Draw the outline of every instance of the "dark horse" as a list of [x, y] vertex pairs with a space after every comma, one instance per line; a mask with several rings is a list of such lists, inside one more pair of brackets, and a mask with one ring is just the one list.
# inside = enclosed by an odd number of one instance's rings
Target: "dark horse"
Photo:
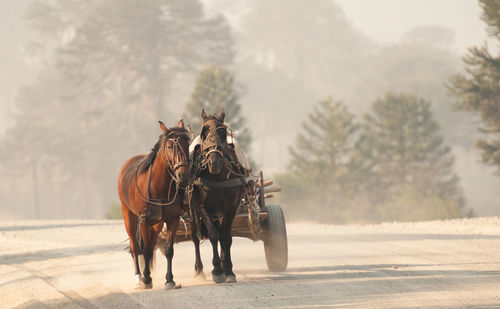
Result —
[[[173, 277], [172, 270], [173, 247], [175, 234], [178, 226], [180, 216], [183, 212], [184, 187], [190, 175], [188, 150], [190, 139], [181, 119], [176, 127], [167, 129], [161, 121], [160, 126], [163, 132], [149, 155], [137, 155], [125, 162], [120, 171], [118, 182], [118, 191], [122, 206], [122, 211], [125, 225], [130, 241], [130, 249], [135, 265], [135, 272], [138, 277], [138, 288], [152, 288], [151, 270], [150, 269], [155, 247], [164, 222], [167, 224], [167, 238], [165, 250], [168, 265], [167, 270], [165, 288], [170, 289], [176, 287]], [[139, 268], [138, 257], [141, 253], [143, 255], [145, 264], [142, 274]]]
[[[202, 123], [200, 146], [195, 149], [192, 173], [195, 177], [191, 202], [191, 208], [195, 211], [194, 219], [201, 219], [207, 231], [213, 250], [213, 268], [212, 273], [213, 279], [216, 283], [229, 282], [237, 282], [233, 269], [230, 250], [232, 242], [231, 230], [233, 221], [240, 203], [244, 187], [244, 174], [227, 142], [227, 128], [224, 124], [225, 113], [223, 109], [218, 115], [207, 115], [203, 110], [201, 115]], [[200, 256], [198, 224], [193, 224], [192, 237], [195, 247], [196, 260], [195, 265], [196, 275], [204, 277], [203, 266]], [[219, 258], [218, 247], [219, 240], [221, 247], [221, 254]]]

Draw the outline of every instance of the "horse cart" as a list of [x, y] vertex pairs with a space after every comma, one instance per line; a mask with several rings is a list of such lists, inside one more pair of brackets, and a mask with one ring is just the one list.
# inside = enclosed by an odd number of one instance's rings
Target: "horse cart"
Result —
[[[276, 205], [266, 205], [266, 199], [272, 198], [273, 194], [281, 190], [279, 187], [273, 186], [273, 180], [264, 181], [262, 172], [260, 172], [258, 177], [251, 177], [246, 179], [246, 188], [244, 193], [232, 226], [232, 237], [243, 237], [256, 241], [260, 240], [264, 242], [264, 248], [267, 265], [270, 271], [285, 271], [288, 261], [288, 249], [286, 227], [283, 212], [280, 206]], [[176, 242], [192, 241], [191, 224], [187, 216], [182, 218], [181, 222], [176, 233]], [[165, 226], [160, 235], [160, 241], [165, 240], [166, 236]], [[207, 238], [203, 235], [199, 235], [202, 239]], [[216, 220], [223, 220], [219, 216]]]

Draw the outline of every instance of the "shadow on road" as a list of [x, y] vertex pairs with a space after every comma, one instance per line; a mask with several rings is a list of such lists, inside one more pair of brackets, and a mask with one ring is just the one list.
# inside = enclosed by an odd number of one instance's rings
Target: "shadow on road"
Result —
[[323, 280], [354, 279], [383, 278], [389, 280], [389, 279], [410, 278], [418, 279], [420, 277], [428, 277], [432, 279], [446, 280], [455, 279], [477, 278], [481, 277], [482, 283], [489, 278], [494, 282], [500, 282], [500, 271], [486, 271], [458, 269], [450, 270], [435, 270], [437, 269], [422, 270], [410, 269], [415, 268], [426, 267], [430, 268], [438, 266], [446, 266], [448, 265], [425, 264], [374, 264], [372, 265], [349, 265], [289, 268], [284, 273], [273, 273], [269, 276], [259, 277], [259, 280], [281, 281], [286, 280], [294, 281]]
[[[319, 266], [291, 268], [287, 271], [280, 273], [260, 272], [263, 277], [249, 279], [236, 284], [217, 284], [187, 286], [179, 290], [163, 291], [160, 286], [155, 285], [155, 289], [147, 291], [135, 291], [125, 292], [115, 289], [106, 295], [92, 298], [85, 298], [72, 291], [64, 294], [65, 298], [41, 303], [37, 301], [23, 304], [19, 308], [38, 308], [42, 307], [59, 308], [75, 307], [90, 308], [108, 307], [139, 308], [304, 308], [381, 308], [407, 309], [419, 307], [442, 309], [460, 308], [485, 309], [500, 308], [500, 303], [481, 303], [481, 299], [465, 298], [460, 301], [452, 297], [473, 288], [479, 284], [495, 284], [500, 282], [500, 272], [458, 269], [436, 270], [417, 269], [437, 266], [433, 264], [367, 264], [358, 265]], [[443, 264], [438, 266], [452, 268], [454, 264]]]
[[111, 251], [116, 251], [125, 250], [127, 244], [123, 243], [124, 244], [98, 245], [74, 247], [61, 248], [45, 250], [40, 250], [32, 252], [26, 252], [15, 254], [8, 254], [0, 255], [0, 264], [11, 265], [25, 263], [25, 262], [42, 261], [50, 259], [60, 258], [90, 254], [103, 253]]
[[31, 225], [13, 226], [8, 226], [0, 227], [0, 232], [22, 231], [50, 229], [65, 228], [87, 227], [102, 226], [123, 225], [123, 223], [118, 221], [116, 222], [111, 221], [107, 222], [103, 222], [83, 223], [78, 223], [56, 224], [47, 224], [39, 225], [35, 224]]
[[305, 242], [309, 244], [331, 242], [350, 242], [354, 241], [359, 242], [377, 242], [404, 241], [427, 240], [440, 240], [444, 241], [449, 240], [479, 240], [483, 239], [487, 240], [492, 239], [500, 239], [500, 235], [489, 235], [467, 234], [452, 234], [410, 233], [381, 233], [377, 234], [359, 233], [354, 233], [350, 234], [330, 234], [308, 235], [289, 235], [288, 238], [290, 242], [298, 243]]

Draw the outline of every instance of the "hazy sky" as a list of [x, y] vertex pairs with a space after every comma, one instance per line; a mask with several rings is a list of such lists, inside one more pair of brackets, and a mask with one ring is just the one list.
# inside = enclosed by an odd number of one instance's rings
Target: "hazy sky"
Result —
[[442, 25], [455, 31], [455, 41], [452, 48], [462, 55], [468, 47], [480, 44], [486, 40], [485, 26], [480, 18], [481, 10], [477, 0], [335, 0], [335, 2], [343, 8], [346, 18], [360, 30], [380, 43], [391, 43], [399, 41], [402, 35], [413, 27], [421, 25]]

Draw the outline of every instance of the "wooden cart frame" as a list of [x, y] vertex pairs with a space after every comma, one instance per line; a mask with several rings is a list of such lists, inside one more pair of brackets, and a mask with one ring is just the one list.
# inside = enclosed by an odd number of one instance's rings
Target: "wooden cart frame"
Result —
[[[275, 186], [270, 186], [274, 183], [270, 180], [264, 181], [262, 172], [260, 172], [257, 179], [251, 179], [247, 181], [247, 189], [242, 200], [232, 226], [232, 237], [243, 237], [256, 241], [260, 240], [264, 242], [264, 248], [267, 265], [269, 270], [274, 271], [284, 271], [288, 263], [288, 248], [286, 226], [283, 211], [279, 205], [266, 205], [266, 199], [272, 198], [274, 193], [279, 192], [281, 189]], [[183, 219], [179, 226], [176, 235], [176, 242], [192, 241], [191, 230], [191, 226], [189, 220]], [[164, 231], [160, 234], [160, 238], [164, 238]]]

